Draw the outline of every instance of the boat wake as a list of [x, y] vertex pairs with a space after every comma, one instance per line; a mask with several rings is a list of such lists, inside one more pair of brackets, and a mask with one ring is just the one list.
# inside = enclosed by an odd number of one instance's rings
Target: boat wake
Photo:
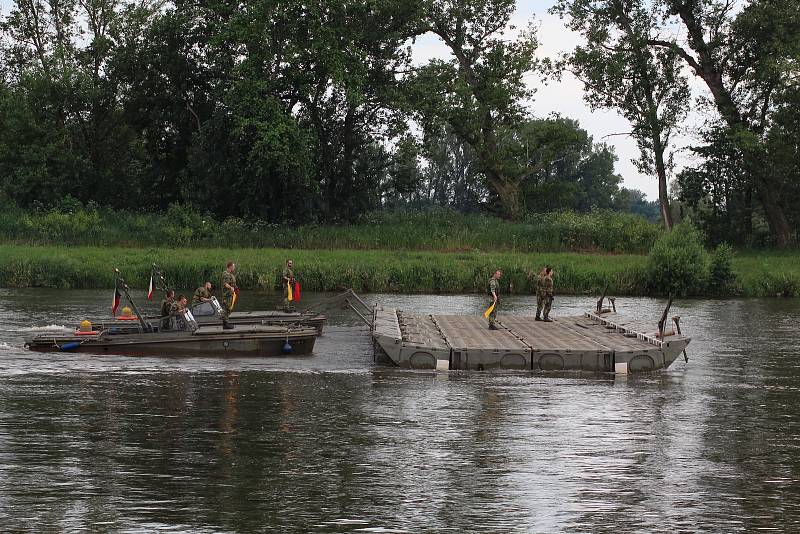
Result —
[[53, 324], [54, 325], [40, 326], [24, 327], [19, 329], [19, 331], [26, 332], [36, 332], [59, 331], [64, 331], [69, 330], [66, 326]]

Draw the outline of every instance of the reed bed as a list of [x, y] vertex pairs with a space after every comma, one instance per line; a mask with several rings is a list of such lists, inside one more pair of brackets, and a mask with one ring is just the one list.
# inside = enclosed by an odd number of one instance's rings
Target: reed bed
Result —
[[[287, 257], [293, 257], [304, 291], [335, 291], [350, 287], [360, 292], [387, 292], [464, 293], [483, 292], [491, 272], [497, 267], [503, 270], [503, 291], [528, 295], [535, 292], [535, 273], [543, 263], [555, 267], [557, 292], [563, 294], [599, 294], [608, 283], [608, 293], [619, 295], [649, 295], [645, 256], [565, 253], [457, 252], [324, 250], [181, 248], [67, 247], [46, 246], [0, 245], [0, 287], [113, 288], [114, 279], [113, 266], [120, 269], [131, 287], [146, 288], [152, 264], [157, 263], [166, 273], [172, 286], [186, 288], [195, 287], [205, 280], [218, 281], [226, 262], [233, 259], [238, 265], [238, 278], [242, 288], [278, 291], [280, 271]], [[740, 253], [733, 259], [738, 281], [727, 296], [794, 296], [800, 293], [800, 252], [775, 253]]]

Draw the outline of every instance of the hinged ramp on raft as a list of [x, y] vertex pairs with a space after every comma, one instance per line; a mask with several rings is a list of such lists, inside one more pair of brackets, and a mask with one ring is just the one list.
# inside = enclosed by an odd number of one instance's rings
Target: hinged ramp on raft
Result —
[[533, 317], [503, 316], [498, 330], [490, 330], [482, 317], [458, 315], [416, 315], [376, 306], [373, 315], [373, 338], [376, 349], [382, 351], [399, 366], [421, 369], [487, 369], [574, 370], [598, 372], [629, 372], [654, 370], [668, 367], [689, 343], [689, 338], [673, 334], [660, 339], [645, 331], [642, 324], [626, 323], [617, 313], [604, 317], [591, 313], [580, 316], [559, 318], [553, 322], [537, 322]]

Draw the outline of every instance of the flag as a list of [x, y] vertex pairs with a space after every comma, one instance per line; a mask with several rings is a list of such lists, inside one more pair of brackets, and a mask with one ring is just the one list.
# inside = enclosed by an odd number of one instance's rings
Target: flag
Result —
[[287, 300], [291, 302], [292, 300], [293, 302], [293, 294], [291, 284], [291, 282], [287, 282]]
[[495, 307], [495, 304], [494, 301], [484, 313], [484, 317], [488, 319], [489, 315], [491, 314]]
[[118, 281], [115, 281], [115, 287], [112, 304], [112, 316], [114, 316], [118, 307], [120, 303], [121, 295], [119, 288]]
[[152, 272], [151, 275], [149, 285], [147, 298], [148, 300], [152, 300], [154, 289], [153, 276]]
[[231, 303], [231, 310], [229, 311], [232, 311], [238, 299], [239, 291], [239, 287], [235, 288]]
[[295, 281], [293, 291], [293, 300], [297, 302], [301, 301], [300, 300], [300, 286], [299, 282]]

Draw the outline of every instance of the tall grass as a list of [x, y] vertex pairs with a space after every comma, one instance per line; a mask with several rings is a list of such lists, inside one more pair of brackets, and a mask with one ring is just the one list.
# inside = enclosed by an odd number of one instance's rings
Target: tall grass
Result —
[[336, 226], [307, 225], [291, 226], [232, 218], [219, 221], [187, 207], [174, 205], [164, 213], [143, 213], [121, 212], [73, 207], [68, 211], [31, 212], [12, 209], [0, 213], [0, 240], [7, 243], [49, 245], [79, 245], [149, 247], [236, 247], [259, 248], [390, 250], [549, 252], [578, 251], [625, 253], [646, 253], [660, 234], [660, 227], [634, 215], [602, 211], [585, 214], [562, 212], [534, 215], [524, 222], [511, 222], [483, 215], [465, 215], [446, 210], [435, 210], [418, 213], [376, 213], [365, 216], [356, 224]]
[[535, 273], [542, 264], [553, 265], [557, 273], [556, 282], [559, 293], [599, 293], [608, 282], [610, 292], [618, 294], [640, 294], [645, 290], [644, 255], [595, 256], [570, 253], [490, 253], [468, 252], [459, 253], [362, 251], [317, 251], [269, 249], [149, 249], [0, 245], [0, 287], [111, 288], [114, 282], [113, 267], [119, 267], [131, 287], [147, 287], [152, 262], [158, 263], [174, 287], [195, 287], [207, 279], [217, 283], [227, 260], [232, 260], [238, 263], [237, 277], [242, 288], [277, 290], [280, 272], [286, 258], [290, 256], [295, 260], [297, 273], [306, 291], [334, 291], [349, 287], [365, 292], [414, 292], [459, 293], [484, 291], [489, 277], [495, 268], [503, 269], [503, 291], [529, 294], [535, 292]]
[[[564, 294], [599, 294], [608, 283], [609, 293], [620, 295], [648, 295], [647, 257], [639, 255], [591, 255], [571, 253], [544, 253], [476, 252], [442, 253], [418, 251], [317, 251], [274, 249], [178, 249], [160, 248], [136, 249], [117, 247], [71, 247], [0, 245], [0, 287], [111, 288], [114, 280], [113, 267], [119, 267], [132, 287], [146, 288], [153, 262], [164, 269], [171, 283], [176, 287], [191, 288], [208, 279], [217, 283], [226, 261], [237, 261], [240, 286], [249, 289], [278, 290], [279, 274], [286, 257], [293, 257], [304, 289], [311, 291], [334, 291], [349, 287], [364, 292], [411, 292], [456, 293], [483, 292], [490, 274], [496, 267], [503, 270], [503, 291], [524, 294], [535, 293], [535, 272], [543, 263], [555, 267], [557, 292]], [[733, 269], [737, 276], [735, 284], [723, 296], [800, 296], [800, 252], [744, 253], [734, 256]]]

